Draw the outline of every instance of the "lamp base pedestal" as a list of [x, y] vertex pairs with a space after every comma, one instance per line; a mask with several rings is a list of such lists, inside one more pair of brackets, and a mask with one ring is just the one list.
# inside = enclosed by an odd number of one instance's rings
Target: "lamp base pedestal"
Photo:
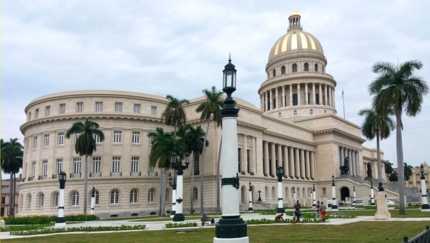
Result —
[[249, 237], [235, 238], [220, 238], [214, 237], [214, 238], [213, 242], [216, 243], [249, 243]]
[[174, 218], [174, 216], [176, 213], [176, 211], [171, 211], [170, 218]]
[[185, 218], [183, 214], [181, 213], [176, 213], [173, 218], [173, 222], [184, 222], [185, 220]]
[[424, 212], [430, 212], [430, 206], [427, 204], [422, 204], [421, 207], [421, 211]]
[[65, 228], [66, 226], [66, 222], [64, 217], [58, 217], [54, 226], [56, 228]]

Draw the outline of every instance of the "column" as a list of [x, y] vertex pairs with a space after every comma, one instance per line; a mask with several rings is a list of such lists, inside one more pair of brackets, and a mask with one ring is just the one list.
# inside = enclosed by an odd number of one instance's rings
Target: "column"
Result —
[[359, 167], [357, 166], [359, 166], [358, 151], [356, 151], [354, 156], [355, 158], [355, 166], [357, 174], [357, 176], [360, 176], [361, 172], [360, 174]]
[[322, 91], [321, 83], [317, 84], [319, 85], [319, 104], [322, 105], [323, 104], [322, 100], [323, 102]]
[[264, 163], [264, 174], [265, 176], [269, 176], [269, 164], [268, 147], [268, 143], [267, 141], [263, 141], [264, 151], [263, 150], [264, 155], [263, 153]]
[[328, 105], [331, 106], [331, 92], [330, 91], [331, 87], [327, 85], [326, 86], [327, 95]]
[[290, 84], [289, 87], [289, 106], [292, 106], [292, 84]]
[[335, 105], [335, 91], [334, 87], [332, 87], [332, 91], [333, 97], [332, 95], [333, 99], [333, 108], [337, 107]]
[[305, 83], [305, 105], [308, 105], [309, 104], [308, 97], [308, 85], [309, 84]]
[[315, 99], [316, 96], [315, 91], [315, 83], [312, 83], [312, 100], [311, 98], [312, 102], [312, 105], [315, 105], [316, 104]]
[[351, 167], [351, 159], [352, 155], [351, 157], [352, 151], [351, 149], [348, 149], [348, 153], [349, 165], [347, 166], [350, 166], [349, 174], [352, 175], [353, 175]]
[[342, 164], [342, 146], [339, 146], [339, 166], [342, 166], [343, 162]]
[[270, 174], [273, 178], [276, 174], [276, 153], [275, 144], [273, 143], [271, 143], [271, 163], [272, 161], [271, 166], [271, 174]]
[[266, 92], [263, 93], [264, 105], [263, 112], [267, 111], [267, 101]]
[[283, 153], [284, 161], [284, 166], [283, 164], [284, 170], [284, 175], [287, 179], [289, 176], [289, 163], [290, 165], [289, 161], [288, 152], [288, 148], [287, 146], [283, 146], [284, 154]]
[[242, 167], [241, 165], [242, 171], [246, 171], [244, 172], [249, 173], [248, 165], [247, 160], [248, 162], [247, 155], [247, 137], [244, 133], [242, 136], [243, 136], [242, 155]]
[[300, 177], [300, 162], [299, 149], [297, 148], [293, 149], [295, 150], [295, 170], [296, 168], [295, 174], [297, 179], [301, 178]]
[[327, 102], [327, 85], [324, 85], [324, 94], [325, 92], [324, 99], [324, 104], [327, 105], [328, 105]]
[[264, 100], [263, 96], [264, 98], [264, 93], [262, 93], [262, 95], [260, 97], [260, 108], [264, 113], [264, 103], [263, 98]]
[[251, 159], [250, 163], [251, 161], [250, 171], [256, 175], [256, 164], [257, 164], [255, 155], [256, 149], [256, 139], [255, 137], [251, 137], [251, 143], [252, 141], [251, 148], [251, 156], [250, 161]]
[[283, 84], [282, 89], [282, 100], [281, 104], [282, 102], [282, 107], [285, 107], [286, 106], [285, 102], [286, 104], [285, 95], [285, 87]]
[[277, 166], [282, 166], [283, 168], [283, 164], [282, 151], [282, 145], [278, 144], [277, 147], [278, 147], [277, 160], [278, 161]]
[[310, 157], [311, 157], [312, 171], [312, 179], [315, 180], [316, 176], [316, 169], [315, 165], [316, 167], [315, 160], [315, 153], [313, 152], [311, 152]]
[[301, 105], [300, 100], [300, 83], [298, 83], [297, 86], [297, 97], [298, 103], [297, 104], [298, 106]]
[[289, 147], [289, 159], [290, 157], [289, 161], [291, 166], [290, 174], [292, 179], [296, 178], [295, 177], [295, 164], [294, 155], [294, 151], [292, 147]]
[[305, 167], [304, 154], [304, 150], [302, 149], [300, 149], [300, 160], [301, 170], [300, 177], [303, 179], [305, 179]]
[[309, 158], [310, 160], [309, 155], [310, 151], [305, 151], [306, 168], [306, 178], [309, 180], [311, 178], [310, 173], [310, 163]]
[[273, 100], [272, 102], [273, 98], [272, 91], [271, 88], [268, 92], [268, 110], [272, 110], [273, 108]]
[[278, 93], [278, 89], [276, 86], [275, 91], [275, 104], [274, 108], [279, 108]]

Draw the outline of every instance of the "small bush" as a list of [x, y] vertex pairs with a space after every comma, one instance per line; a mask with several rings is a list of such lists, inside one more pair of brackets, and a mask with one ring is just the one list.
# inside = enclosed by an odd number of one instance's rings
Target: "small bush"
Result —
[[41, 229], [29, 230], [12, 231], [11, 230], [10, 235], [24, 235], [45, 234], [54, 233], [69, 232], [84, 231], [88, 232], [89, 231], [107, 231], [128, 230], [145, 229], [146, 225], [138, 225], [130, 226], [122, 225], [120, 226], [100, 226], [96, 227], [86, 226], [77, 227], [59, 228], [46, 227]]
[[[48, 224], [52, 222], [55, 222], [58, 216], [56, 215], [28, 215], [30, 216], [12, 217], [8, 218], [4, 218], [4, 220], [7, 225], [18, 224]], [[69, 221], [92, 221], [97, 220], [100, 218], [99, 217], [95, 215], [77, 214], [76, 215], [72, 214], [70, 215], [66, 215], [65, 218], [66, 222]]]
[[197, 225], [197, 223], [193, 222], [189, 222], [185, 223], [171, 223], [165, 224], [166, 228], [171, 228], [188, 227], [196, 227]]

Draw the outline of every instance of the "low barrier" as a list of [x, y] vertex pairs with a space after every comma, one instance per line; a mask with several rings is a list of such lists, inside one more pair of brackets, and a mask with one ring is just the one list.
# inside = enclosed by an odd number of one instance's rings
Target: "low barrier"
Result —
[[404, 239], [403, 243], [430, 243], [430, 233], [429, 226], [426, 226], [426, 230], [425, 230], [414, 237], [411, 239], [409, 241], [407, 236], [405, 236]]

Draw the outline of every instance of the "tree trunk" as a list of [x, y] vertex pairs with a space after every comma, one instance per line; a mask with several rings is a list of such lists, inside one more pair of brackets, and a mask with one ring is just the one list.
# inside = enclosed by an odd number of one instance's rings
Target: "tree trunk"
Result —
[[162, 215], [160, 216], [165, 217], [166, 215], [165, 205], [166, 200], [165, 195], [166, 197], [166, 186], [165, 179], [167, 175], [167, 170], [164, 168], [162, 168], [162, 176], [161, 193], [160, 191], [161, 195], [162, 202], [161, 209]]
[[84, 170], [84, 196], [83, 213], [86, 214], [87, 212], [87, 200], [88, 192], [87, 194], [88, 178], [88, 155], [85, 155]]
[[382, 183], [382, 170], [380, 156], [380, 143], [379, 138], [380, 133], [379, 128], [377, 128], [376, 133], [377, 150], [377, 164], [378, 170], [377, 168], [378, 178], [378, 182]]
[[193, 208], [193, 204], [194, 194], [193, 196], [194, 190], [194, 171], [195, 157], [193, 152], [193, 158], [194, 156], [193, 163], [191, 163], [191, 170], [190, 175], [191, 179], [190, 198], [190, 214], [193, 214], [194, 212]]
[[209, 130], [210, 120], [211, 117], [208, 117], [208, 120], [207, 127], [203, 143], [203, 146], [202, 159], [200, 163], [200, 204], [201, 212], [199, 213], [203, 214], [204, 212], [204, 195], [204, 185], [203, 181], [204, 177], [204, 169], [205, 159], [206, 143]]
[[403, 153], [401, 125], [401, 110], [397, 111], [396, 112], [396, 141], [397, 157], [398, 175], [399, 199], [399, 214], [405, 214], [405, 209], [404, 188], [404, 170]]
[[9, 189], [9, 205], [8, 216], [11, 217], [12, 215], [12, 198], [13, 194], [12, 196], [13, 190], [13, 176], [11, 172], [10, 175], [10, 179], [9, 177], [10, 182]]
[[162, 214], [162, 193], [161, 193], [163, 178], [163, 170], [161, 167], [160, 174], [160, 186], [159, 201], [159, 216], [163, 215]]
[[217, 175], [216, 179], [217, 187], [217, 206], [216, 211], [217, 213], [221, 213], [220, 204], [220, 158], [221, 154], [222, 140], [222, 135], [221, 137], [219, 151], [218, 155], [217, 168]]

